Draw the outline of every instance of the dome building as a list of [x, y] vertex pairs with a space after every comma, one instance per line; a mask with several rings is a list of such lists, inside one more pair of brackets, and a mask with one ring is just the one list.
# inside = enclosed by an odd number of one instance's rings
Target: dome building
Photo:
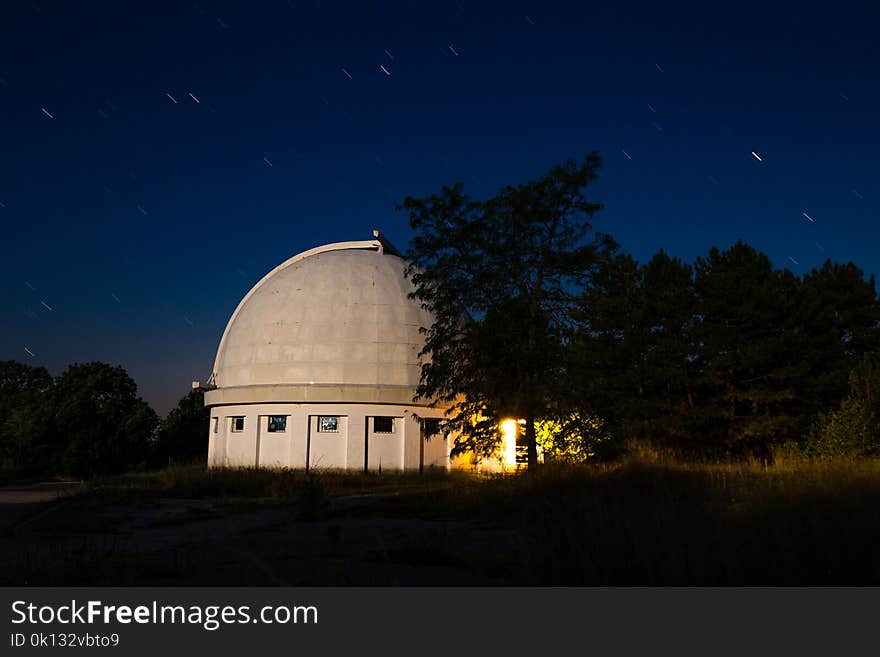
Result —
[[409, 296], [414, 286], [404, 275], [406, 261], [376, 230], [372, 240], [328, 244], [297, 254], [271, 271], [248, 292], [233, 313], [220, 340], [211, 378], [205, 383], [194, 382], [193, 386], [205, 390], [205, 403], [210, 409], [208, 467], [261, 467], [309, 469], [382, 470], [449, 469], [450, 439], [436, 432], [445, 408], [413, 400], [420, 375], [420, 352], [425, 342], [419, 328], [432, 325], [431, 315]]

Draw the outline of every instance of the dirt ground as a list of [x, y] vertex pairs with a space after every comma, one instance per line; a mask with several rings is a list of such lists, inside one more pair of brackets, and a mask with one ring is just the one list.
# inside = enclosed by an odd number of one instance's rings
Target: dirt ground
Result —
[[46, 503], [54, 501], [75, 490], [80, 486], [79, 482], [43, 482], [39, 483], [8, 485], [0, 486], [0, 536], [3, 536], [22, 520], [33, 515], [45, 507]]
[[389, 494], [365, 494], [336, 498], [319, 520], [303, 520], [294, 506], [266, 505], [250, 500], [161, 500], [96, 509], [94, 515], [68, 512], [70, 501], [63, 496], [76, 485], [39, 485], [0, 489], [0, 584], [11, 585], [487, 585], [504, 583], [509, 568], [504, 556], [517, 548], [515, 536], [509, 531], [475, 523], [383, 515], [380, 507]]

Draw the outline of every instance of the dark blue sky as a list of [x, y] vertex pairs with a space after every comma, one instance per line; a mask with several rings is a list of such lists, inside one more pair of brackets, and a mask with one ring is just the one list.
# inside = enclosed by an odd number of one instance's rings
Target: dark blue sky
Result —
[[0, 357], [46, 366], [55, 374], [71, 362], [99, 359], [128, 368], [147, 400], [162, 414], [197, 380], [208, 377], [222, 329], [239, 300], [268, 270], [297, 252], [325, 242], [367, 238], [376, 226], [403, 248], [409, 237], [406, 217], [393, 206], [407, 195], [426, 195], [460, 179], [476, 197], [537, 176], [562, 160], [599, 150], [605, 161], [592, 197], [606, 206], [594, 223], [642, 261], [661, 248], [688, 260], [742, 238], [799, 274], [827, 259], [855, 262], [868, 273], [880, 272], [878, 149], [880, 101], [877, 13], [866, 4], [698, 3], [405, 2], [60, 2], [4, 0], [0, 7], [0, 209], [4, 248], [0, 266]]

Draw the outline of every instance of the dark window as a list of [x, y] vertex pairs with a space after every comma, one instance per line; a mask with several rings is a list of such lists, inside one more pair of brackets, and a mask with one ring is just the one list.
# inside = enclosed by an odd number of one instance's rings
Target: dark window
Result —
[[268, 421], [268, 432], [286, 432], [286, 424], [287, 416], [269, 416]]
[[338, 432], [338, 422], [339, 418], [336, 416], [319, 416], [318, 421], [318, 432]]
[[423, 431], [425, 437], [430, 437], [436, 435], [440, 433], [440, 419], [436, 418], [424, 418], [423, 421]]
[[244, 423], [245, 419], [243, 416], [231, 417], [232, 422], [232, 426], [231, 430], [234, 432], [242, 432], [244, 429]]
[[373, 422], [373, 428], [375, 433], [392, 433], [394, 429], [393, 417], [381, 417], [374, 417]]
[[218, 418], [216, 417], [212, 417], [212, 432], [217, 434], [218, 430]]

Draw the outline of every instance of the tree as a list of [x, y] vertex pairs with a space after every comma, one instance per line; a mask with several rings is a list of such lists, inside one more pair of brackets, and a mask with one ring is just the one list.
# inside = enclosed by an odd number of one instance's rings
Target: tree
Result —
[[850, 373], [850, 392], [837, 409], [827, 414], [822, 414], [808, 437], [807, 446], [808, 453], [820, 457], [846, 456], [867, 457], [880, 457], [880, 351], [862, 358], [859, 365]]
[[160, 424], [157, 436], [156, 449], [156, 459], [161, 466], [171, 461], [192, 461], [198, 458], [204, 460], [206, 456], [210, 411], [204, 404], [204, 395], [202, 391], [192, 390], [179, 400], [178, 404]]
[[797, 398], [797, 388], [805, 373], [805, 365], [798, 356], [799, 340], [795, 322], [799, 280], [787, 270], [775, 270], [768, 257], [742, 242], [738, 242], [728, 250], [711, 249], [707, 257], [697, 259], [695, 267], [696, 317], [694, 332], [702, 373], [700, 384], [701, 406], [697, 428], [713, 441], [717, 453], [749, 453], [767, 457], [771, 443], [784, 441], [796, 433], [796, 418], [790, 411]]
[[43, 393], [52, 385], [52, 377], [44, 367], [34, 367], [11, 360], [6, 361], [0, 361], [0, 410], [6, 412], [20, 395], [32, 392]]
[[1, 361], [0, 366], [0, 470], [10, 473], [27, 474], [52, 470], [54, 452], [52, 442], [52, 414], [48, 399], [54, 380], [44, 367], [33, 367], [14, 361]]
[[145, 464], [154, 440], [158, 418], [148, 404], [138, 397], [136, 384], [121, 366], [113, 367], [105, 363], [93, 362], [82, 364], [73, 364], [57, 378], [53, 393], [55, 400], [55, 418], [57, 429], [64, 437], [66, 444], [63, 459], [65, 469], [73, 474], [88, 476], [119, 472]]
[[620, 254], [601, 264], [593, 274], [590, 284], [583, 289], [576, 315], [578, 323], [571, 350], [572, 365], [570, 374], [575, 382], [573, 389], [584, 396], [591, 410], [607, 421], [615, 433], [628, 434], [641, 414], [638, 408], [643, 391], [645, 342], [644, 297], [640, 270], [637, 261], [627, 254]]
[[661, 252], [641, 266], [627, 254], [609, 258], [594, 273], [582, 296], [569, 376], [582, 378], [572, 389], [586, 392], [588, 412], [605, 419], [612, 434], [651, 443], [691, 456], [713, 457], [750, 454], [768, 458], [774, 445], [793, 441], [801, 443], [819, 413], [837, 405], [845, 394], [848, 373], [863, 354], [880, 349], [880, 308], [873, 282], [852, 264], [840, 265], [828, 263], [800, 279], [787, 270], [774, 268], [768, 257], [740, 241], [727, 250], [712, 249], [692, 267]]
[[618, 457], [624, 452], [622, 443], [608, 431], [604, 420], [595, 416], [584, 415], [577, 411], [568, 411], [556, 418], [548, 417], [536, 422], [537, 441], [546, 460], [561, 463], [575, 464], [598, 460], [610, 460]]
[[687, 439], [686, 423], [682, 419], [694, 409], [693, 381], [696, 366], [693, 358], [692, 341], [694, 294], [691, 268], [661, 251], [642, 267], [629, 255], [620, 255], [601, 264], [581, 296], [578, 317], [580, 324], [573, 346], [573, 375], [582, 381], [573, 388], [586, 391], [586, 404], [593, 414], [606, 419], [613, 433], [640, 440], [682, 441]]
[[847, 393], [850, 372], [864, 355], [880, 351], [880, 306], [873, 276], [866, 280], [863, 272], [851, 262], [843, 265], [833, 263], [829, 260], [819, 269], [804, 276], [796, 304], [800, 358], [805, 364], [806, 374], [798, 396], [800, 415], [809, 418], [836, 406]]
[[600, 158], [593, 152], [581, 164], [571, 161], [555, 166], [547, 174], [531, 182], [502, 188], [496, 196], [481, 202], [466, 196], [460, 183], [424, 199], [406, 198], [399, 207], [407, 212], [414, 235], [407, 252], [408, 274], [415, 287], [414, 297], [435, 316], [433, 325], [426, 328], [426, 342], [422, 354], [431, 357], [422, 367], [418, 396], [452, 404], [447, 423], [463, 435], [452, 451], [489, 454], [499, 443], [498, 423], [506, 415], [524, 419], [529, 469], [537, 467], [536, 420], [556, 413], [567, 385], [564, 353], [573, 331], [573, 316], [578, 290], [601, 260], [617, 246], [609, 236], [592, 232], [589, 220], [602, 206], [587, 200], [583, 190], [596, 179]]

